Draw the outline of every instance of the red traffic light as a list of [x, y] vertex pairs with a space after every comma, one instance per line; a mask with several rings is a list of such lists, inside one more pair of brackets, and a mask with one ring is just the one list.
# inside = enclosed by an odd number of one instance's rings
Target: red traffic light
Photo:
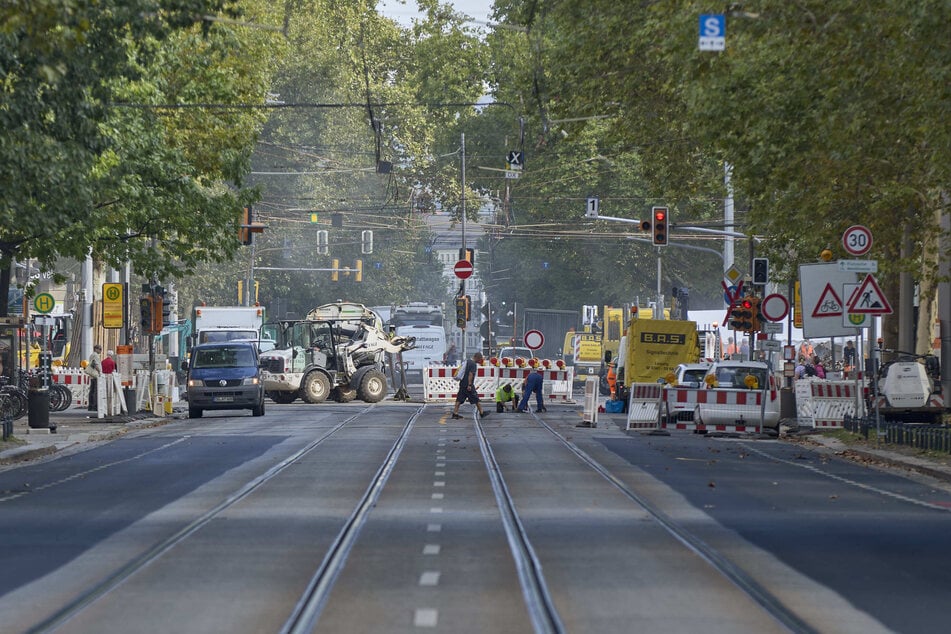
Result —
[[748, 310], [753, 308], [753, 302], [749, 299], [744, 299], [741, 304], [743, 308]]
[[659, 221], [663, 221], [666, 217], [667, 213], [666, 210], [660, 210], [660, 209], [655, 211], [655, 219]]

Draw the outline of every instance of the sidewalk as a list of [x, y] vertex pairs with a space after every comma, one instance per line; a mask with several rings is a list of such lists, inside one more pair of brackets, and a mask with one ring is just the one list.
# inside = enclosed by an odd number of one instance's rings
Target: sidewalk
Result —
[[165, 424], [181, 417], [182, 412], [173, 412], [170, 416], [158, 417], [148, 412], [104, 418], [90, 418], [91, 412], [82, 407], [71, 407], [63, 412], [49, 412], [49, 428], [34, 429], [29, 427], [27, 415], [13, 421], [13, 436], [5, 442], [0, 442], [0, 466], [23, 462], [84, 445], [113, 439], [133, 429], [149, 427]]

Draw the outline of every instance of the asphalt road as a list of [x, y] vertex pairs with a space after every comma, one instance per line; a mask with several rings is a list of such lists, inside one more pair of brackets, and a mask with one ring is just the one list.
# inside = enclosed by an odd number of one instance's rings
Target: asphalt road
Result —
[[[540, 632], [513, 543], [518, 537], [503, 520], [502, 499], [509, 495], [559, 624], [552, 632], [934, 632], [951, 618], [948, 543], [951, 495], [943, 486], [863, 466], [782, 441], [721, 439], [685, 433], [664, 437], [626, 434], [605, 419], [597, 429], [578, 428], [579, 412], [575, 406], [551, 406], [543, 418], [507, 414], [452, 421], [447, 406], [389, 402], [370, 407], [358, 403], [270, 406], [264, 418], [224, 412], [131, 432], [111, 442], [0, 472], [0, 605], [2, 631], [123, 632], [280, 632], [321, 571], [338, 555], [342, 563], [316, 585], [326, 584], [313, 629], [320, 632]], [[353, 543], [333, 555], [351, 523]], [[369, 499], [365, 517], [356, 512], [361, 499]]]

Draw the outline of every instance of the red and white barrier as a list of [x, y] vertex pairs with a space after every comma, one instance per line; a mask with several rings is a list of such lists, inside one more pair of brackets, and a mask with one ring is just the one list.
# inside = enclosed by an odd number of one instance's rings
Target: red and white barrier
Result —
[[71, 406], [84, 407], [88, 406], [89, 386], [92, 378], [79, 368], [53, 367], [52, 378], [54, 383], [65, 385], [70, 391], [72, 395], [71, 400]]
[[630, 386], [630, 397], [628, 407], [627, 430], [642, 429], [657, 429], [660, 424], [661, 413], [664, 409], [664, 400], [665, 392], [663, 384], [653, 383], [636, 383]]
[[796, 391], [797, 417], [799, 422], [809, 424], [816, 428], [829, 429], [843, 428], [845, 415], [855, 416], [862, 414], [862, 401], [859, 389], [854, 382], [842, 381], [830, 381], [818, 379], [797, 380]]
[[[511, 383], [514, 389], [521, 394], [524, 381], [535, 369], [528, 367], [500, 367], [483, 365], [477, 368], [475, 383], [477, 393], [480, 399], [494, 400], [496, 389], [506, 383]], [[458, 366], [440, 366], [432, 365], [426, 367], [423, 372], [424, 386], [424, 398], [426, 402], [439, 402], [454, 401], [458, 390], [458, 383], [453, 377]], [[558, 402], [573, 403], [572, 392], [573, 368], [567, 368], [562, 370], [554, 369], [543, 370], [543, 396], [547, 402]]]
[[760, 432], [762, 428], [761, 420], [768, 425], [777, 424], [779, 416], [778, 392], [774, 389], [763, 390], [722, 389], [669, 387], [664, 389], [664, 401], [666, 405], [666, 414], [663, 426], [668, 429], [732, 432]]

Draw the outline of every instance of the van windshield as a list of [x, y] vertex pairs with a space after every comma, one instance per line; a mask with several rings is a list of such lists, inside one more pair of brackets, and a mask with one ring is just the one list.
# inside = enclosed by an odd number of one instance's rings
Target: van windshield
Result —
[[756, 383], [760, 389], [766, 385], [767, 377], [767, 372], [764, 368], [750, 367], [741, 367], [718, 367], [716, 371], [716, 380], [719, 387], [724, 388], [746, 388], [745, 380], [746, 376], [751, 375], [756, 378]]
[[193, 355], [192, 368], [213, 368], [236, 367], [246, 367], [255, 365], [252, 349], [246, 346], [223, 347], [225, 346], [205, 349], [197, 349]]

